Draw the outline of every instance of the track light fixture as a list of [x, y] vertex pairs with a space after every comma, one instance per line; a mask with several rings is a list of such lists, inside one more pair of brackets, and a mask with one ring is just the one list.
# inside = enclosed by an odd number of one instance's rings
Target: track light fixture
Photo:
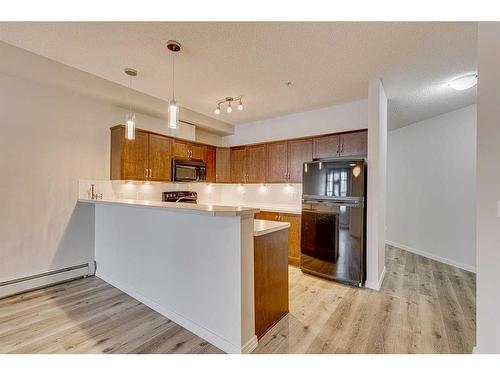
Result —
[[238, 102], [238, 110], [241, 111], [243, 110], [242, 97], [243, 96], [238, 96], [240, 97], [227, 97], [224, 99], [220, 100], [217, 102], [217, 106], [214, 112], [217, 114], [217, 115], [221, 113], [221, 105], [228, 103], [227, 104], [226, 111], [227, 113], [231, 113], [233, 109], [232, 106], [232, 102]]

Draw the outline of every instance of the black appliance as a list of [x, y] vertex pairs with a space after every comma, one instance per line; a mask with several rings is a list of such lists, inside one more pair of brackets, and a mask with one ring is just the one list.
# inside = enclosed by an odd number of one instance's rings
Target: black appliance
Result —
[[174, 159], [172, 162], [173, 181], [180, 182], [197, 182], [206, 181], [206, 163], [202, 161], [188, 160], [178, 159]]
[[196, 192], [188, 191], [170, 191], [166, 192], [163, 192], [163, 196], [162, 199], [164, 202], [185, 203], [192, 203], [196, 204], [197, 202], [197, 194]]
[[301, 269], [305, 272], [330, 279], [362, 287], [366, 279], [366, 179], [367, 167], [365, 158], [335, 158], [304, 163], [303, 172], [303, 186], [301, 232]]

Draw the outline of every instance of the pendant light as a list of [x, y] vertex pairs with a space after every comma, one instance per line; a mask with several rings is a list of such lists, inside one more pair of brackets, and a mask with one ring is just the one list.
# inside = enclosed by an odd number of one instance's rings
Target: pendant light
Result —
[[129, 87], [128, 94], [129, 110], [126, 116], [125, 120], [126, 128], [126, 132], [125, 136], [127, 140], [135, 140], [135, 114], [132, 109], [131, 99], [130, 97], [130, 93], [132, 89], [132, 77], [137, 76], [137, 70], [130, 68], [125, 68], [124, 72], [129, 76]]
[[170, 129], [178, 129], [178, 115], [179, 109], [175, 100], [175, 82], [174, 78], [175, 72], [175, 53], [180, 51], [181, 47], [180, 43], [170, 39], [167, 43], [167, 47], [172, 53], [172, 98], [169, 103], [168, 108], [168, 125]]

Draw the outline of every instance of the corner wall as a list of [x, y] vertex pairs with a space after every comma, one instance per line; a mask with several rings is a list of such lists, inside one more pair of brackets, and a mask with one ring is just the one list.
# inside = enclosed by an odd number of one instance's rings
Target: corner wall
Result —
[[500, 22], [480, 22], [478, 28], [478, 77], [479, 75], [477, 102], [477, 183], [476, 189], [477, 261], [477, 340], [476, 353], [500, 353], [500, 284], [499, 280], [500, 262], [500, 115], [499, 107], [500, 99], [500, 70], [498, 64], [500, 60]]
[[387, 242], [398, 247], [455, 266], [474, 272], [476, 267], [475, 230], [476, 122], [476, 104], [388, 132], [387, 173]]

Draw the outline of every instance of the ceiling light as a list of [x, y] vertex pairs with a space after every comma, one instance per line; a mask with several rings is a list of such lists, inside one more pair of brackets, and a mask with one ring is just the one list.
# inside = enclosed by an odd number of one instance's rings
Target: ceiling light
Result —
[[448, 85], [452, 88], [459, 91], [465, 90], [473, 87], [477, 85], [478, 77], [477, 73], [471, 73], [473, 74], [468, 74], [457, 78], [451, 81]]
[[220, 114], [221, 110], [221, 105], [226, 104], [227, 104], [226, 111], [227, 113], [231, 113], [233, 109], [232, 108], [232, 102], [236, 102], [237, 101], [239, 102], [238, 107], [237, 107], [240, 112], [244, 109], [242, 101], [242, 97], [241, 95], [238, 97], [227, 97], [218, 101], [216, 109], [214, 111], [216, 115]]
[[131, 103], [130, 92], [132, 89], [132, 77], [137, 76], [137, 71], [131, 68], [127, 68], [123, 71], [129, 76], [129, 88], [127, 96], [128, 96], [129, 107], [129, 111], [126, 115], [125, 124], [126, 122], [126, 132], [125, 137], [129, 140], [135, 140], [135, 113], [133, 112]]
[[168, 125], [170, 129], [178, 129], [178, 116], [179, 108], [175, 100], [175, 57], [175, 52], [180, 51], [181, 47], [180, 43], [170, 39], [167, 43], [167, 47], [172, 53], [172, 100], [170, 100], [168, 108]]

